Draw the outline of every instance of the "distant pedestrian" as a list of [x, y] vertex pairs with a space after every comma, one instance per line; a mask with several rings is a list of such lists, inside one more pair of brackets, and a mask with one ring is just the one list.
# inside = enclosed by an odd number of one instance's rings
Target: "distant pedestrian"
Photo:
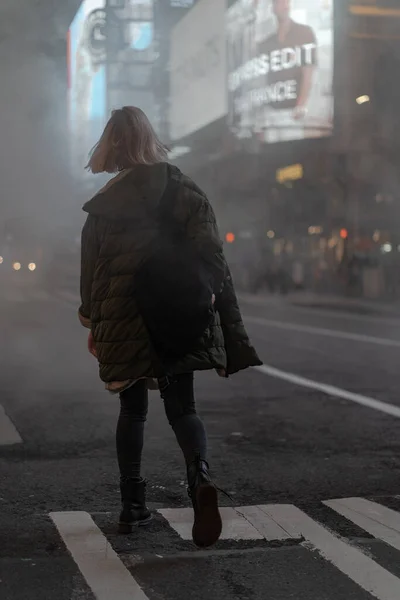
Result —
[[295, 260], [293, 264], [292, 271], [292, 279], [294, 287], [297, 290], [303, 290], [304, 288], [304, 267], [303, 263], [298, 260]]
[[199, 546], [210, 546], [218, 540], [222, 528], [217, 491], [208, 470], [206, 430], [196, 411], [194, 392], [194, 371], [215, 370], [223, 377], [261, 363], [245, 331], [229, 270], [225, 260], [213, 210], [205, 194], [186, 176], [166, 162], [167, 150], [159, 140], [145, 114], [139, 108], [125, 107], [113, 112], [102, 136], [92, 152], [88, 166], [93, 173], [117, 173], [113, 179], [83, 207], [88, 216], [82, 232], [81, 299], [80, 322], [90, 330], [88, 344], [90, 352], [98, 359], [101, 378], [109, 391], [120, 396], [120, 412], [116, 435], [122, 503], [119, 525], [120, 533], [130, 533], [134, 525], [146, 525], [152, 516], [146, 506], [145, 482], [140, 474], [144, 427], [148, 408], [148, 390], [157, 379], [168, 419], [183, 453], [187, 465], [188, 491], [194, 507], [193, 541]]

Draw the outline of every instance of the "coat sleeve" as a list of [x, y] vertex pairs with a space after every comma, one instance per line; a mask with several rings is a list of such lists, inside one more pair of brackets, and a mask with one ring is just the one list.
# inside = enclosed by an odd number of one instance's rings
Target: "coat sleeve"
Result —
[[218, 286], [214, 288], [219, 291], [216, 300], [216, 308], [220, 314], [221, 326], [223, 331], [227, 356], [227, 374], [233, 374], [240, 370], [253, 366], [261, 365], [262, 363], [250, 341], [243, 322], [231, 274], [224, 256], [222, 243], [219, 233], [214, 212], [206, 196], [190, 179], [184, 178], [185, 185], [178, 204], [181, 214], [190, 213], [187, 221], [187, 234], [194, 241], [204, 257], [212, 265], [215, 280]]
[[79, 309], [79, 318], [82, 325], [87, 328], [91, 328], [91, 294], [92, 286], [96, 265], [99, 255], [100, 249], [100, 245], [98, 241], [96, 222], [96, 218], [89, 214], [82, 230], [81, 243], [81, 268], [80, 285], [81, 305]]
[[251, 343], [245, 327], [243, 321], [231, 274], [228, 268], [226, 277], [222, 291], [216, 302], [216, 307], [220, 315], [222, 329], [224, 335], [225, 347], [227, 355], [227, 374], [230, 375], [247, 368], [263, 364]]
[[214, 279], [214, 287], [215, 293], [218, 293], [221, 289], [226, 276], [226, 264], [223, 253], [223, 244], [219, 232], [214, 211], [205, 194], [190, 180], [183, 187], [181, 207], [189, 207], [189, 216], [186, 223], [186, 229], [188, 237], [193, 240], [202, 256], [210, 265]]

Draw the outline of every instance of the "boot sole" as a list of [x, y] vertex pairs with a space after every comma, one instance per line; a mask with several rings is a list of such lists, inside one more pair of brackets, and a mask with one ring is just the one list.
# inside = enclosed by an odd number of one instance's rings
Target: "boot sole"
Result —
[[119, 522], [118, 525], [118, 533], [125, 535], [130, 534], [134, 531], [132, 530], [149, 525], [152, 520], [152, 515], [151, 515], [146, 519], [145, 519], [131, 523], [127, 523]]
[[203, 484], [198, 487], [196, 495], [196, 502], [197, 510], [195, 513], [195, 518], [192, 532], [193, 540], [196, 546], [203, 548], [211, 546], [217, 542], [220, 537], [222, 530], [222, 521], [218, 505], [218, 496], [217, 489], [211, 484]]

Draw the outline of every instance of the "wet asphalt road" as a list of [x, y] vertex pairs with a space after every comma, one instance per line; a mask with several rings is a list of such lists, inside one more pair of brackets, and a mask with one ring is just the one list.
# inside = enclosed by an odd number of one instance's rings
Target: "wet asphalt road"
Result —
[[[150, 528], [123, 539], [115, 535], [115, 516], [118, 510], [118, 483], [114, 445], [114, 429], [117, 416], [117, 399], [104, 392], [97, 376], [96, 364], [86, 351], [86, 332], [78, 325], [73, 299], [58, 299], [30, 289], [8, 288], [0, 293], [0, 403], [22, 438], [21, 444], [3, 446], [0, 433], [0, 596], [1, 600], [78, 600], [95, 597], [50, 520], [48, 513], [86, 511], [103, 533], [150, 600], [224, 599], [370, 600], [373, 596], [300, 539], [281, 542], [224, 540], [209, 552], [199, 553], [158, 512]], [[219, 485], [231, 494], [235, 507], [272, 504], [293, 504], [327, 530], [361, 549], [386, 571], [400, 577], [399, 552], [324, 505], [323, 501], [335, 498], [362, 497], [400, 511], [400, 419], [345, 399], [253, 370], [224, 381], [212, 373], [197, 376], [198, 406], [208, 428], [211, 466]], [[241, 303], [250, 333], [264, 362], [290, 375], [296, 375], [400, 407], [400, 319], [381, 315], [292, 306], [287, 299], [246, 300]], [[157, 393], [152, 392], [144, 461], [144, 475], [148, 480], [148, 501], [153, 510], [189, 506], [184, 483], [184, 467]], [[400, 579], [382, 583], [381, 598], [396, 600], [400, 597]], [[127, 598], [109, 590], [100, 600]], [[221, 497], [222, 504], [230, 506], [229, 500]]]

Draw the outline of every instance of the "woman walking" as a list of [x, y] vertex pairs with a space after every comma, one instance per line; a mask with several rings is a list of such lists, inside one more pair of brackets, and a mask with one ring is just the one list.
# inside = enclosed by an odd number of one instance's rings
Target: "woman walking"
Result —
[[152, 516], [146, 506], [145, 483], [141, 475], [143, 436], [148, 406], [148, 389], [157, 380], [167, 417], [182, 451], [187, 468], [188, 490], [194, 509], [193, 541], [200, 547], [210, 546], [218, 540], [222, 526], [218, 505], [217, 489], [210, 476], [207, 458], [207, 440], [204, 425], [195, 411], [194, 371], [215, 370], [223, 377], [261, 363], [245, 332], [230, 274], [224, 258], [214, 213], [204, 193], [186, 176], [166, 162], [167, 150], [159, 140], [145, 114], [136, 107], [125, 107], [113, 112], [102, 136], [92, 152], [88, 166], [93, 173], [112, 173], [116, 176], [84, 206], [87, 217], [82, 233], [81, 291], [80, 322], [90, 330], [88, 342], [89, 350], [98, 359], [101, 379], [111, 393], [120, 395], [120, 409], [116, 437], [122, 505], [118, 531], [129, 534], [133, 527], [147, 524]]

